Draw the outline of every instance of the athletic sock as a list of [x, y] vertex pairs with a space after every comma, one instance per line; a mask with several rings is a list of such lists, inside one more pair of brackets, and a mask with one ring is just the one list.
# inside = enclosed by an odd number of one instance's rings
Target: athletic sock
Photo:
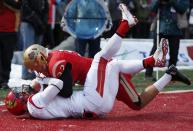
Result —
[[143, 60], [143, 64], [144, 68], [154, 67], [155, 61], [156, 60], [152, 57], [154, 56], [150, 56], [144, 59]]
[[120, 24], [117, 30], [116, 31], [116, 35], [117, 33], [120, 37], [124, 38], [128, 32], [129, 30], [129, 25], [127, 20], [122, 20], [121, 19]]
[[153, 84], [158, 91], [162, 91], [165, 86], [171, 81], [172, 77], [171, 75], [165, 73], [160, 79]]

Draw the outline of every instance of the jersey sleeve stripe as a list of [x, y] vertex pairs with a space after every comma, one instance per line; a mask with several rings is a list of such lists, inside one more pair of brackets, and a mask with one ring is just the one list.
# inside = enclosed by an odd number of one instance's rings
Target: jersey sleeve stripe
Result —
[[32, 105], [38, 109], [44, 109], [40, 107], [39, 107], [36, 105], [35, 104], [32, 99], [33, 95], [31, 95], [28, 100]]

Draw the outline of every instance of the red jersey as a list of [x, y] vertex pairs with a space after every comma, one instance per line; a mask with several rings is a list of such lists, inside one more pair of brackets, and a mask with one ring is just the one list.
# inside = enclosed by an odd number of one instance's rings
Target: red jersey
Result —
[[78, 83], [83, 85], [85, 81], [86, 77], [87, 74], [92, 62], [92, 59], [90, 58], [86, 58], [81, 56], [77, 53], [73, 51], [60, 50], [57, 50], [49, 52], [48, 57], [48, 64], [49, 72], [50, 76], [57, 78], [59, 78], [64, 70], [65, 68], [66, 63], [70, 63], [72, 66], [72, 75], [74, 83]]
[[3, 4], [3, 1], [0, 1], [0, 32], [16, 32], [18, 29], [19, 24], [20, 20], [20, 16], [18, 15], [20, 15], [19, 11], [17, 12], [12, 10]]

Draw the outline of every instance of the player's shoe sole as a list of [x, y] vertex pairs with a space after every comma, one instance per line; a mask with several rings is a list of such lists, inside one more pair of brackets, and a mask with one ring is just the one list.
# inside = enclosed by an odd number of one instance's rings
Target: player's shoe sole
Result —
[[164, 38], [162, 38], [160, 42], [160, 44], [153, 56], [155, 60], [155, 66], [158, 67], [164, 67], [166, 63], [166, 56], [168, 52], [168, 40]]
[[134, 17], [130, 12], [125, 4], [121, 3], [120, 5], [119, 3], [119, 9], [121, 10], [122, 14], [122, 19], [127, 20], [129, 25], [129, 27], [131, 27], [137, 24], [138, 21], [137, 18]]

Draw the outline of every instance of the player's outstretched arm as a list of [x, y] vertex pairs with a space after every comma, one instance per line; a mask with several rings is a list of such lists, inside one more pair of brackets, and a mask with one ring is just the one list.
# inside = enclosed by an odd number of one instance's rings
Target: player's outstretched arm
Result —
[[34, 95], [32, 99], [35, 102], [33, 103], [37, 103], [39, 104], [35, 106], [42, 108], [43, 107], [44, 107], [50, 103], [48, 102], [51, 102], [58, 94], [62, 89], [63, 87], [63, 81], [59, 79], [55, 78], [51, 78], [45, 77], [47, 78], [43, 78], [43, 84], [49, 85], [44, 89], [44, 90]]

